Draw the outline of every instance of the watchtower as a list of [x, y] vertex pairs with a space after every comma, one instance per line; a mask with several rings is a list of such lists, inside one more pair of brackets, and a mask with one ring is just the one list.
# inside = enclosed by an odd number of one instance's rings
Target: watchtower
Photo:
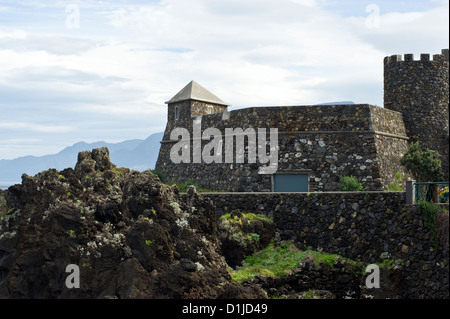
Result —
[[155, 168], [165, 172], [168, 178], [174, 180], [183, 181], [179, 170], [183, 171], [186, 167], [182, 165], [174, 165], [170, 159], [170, 152], [171, 148], [177, 141], [171, 140], [170, 136], [172, 131], [176, 128], [183, 128], [193, 133], [193, 121], [204, 115], [219, 113], [223, 113], [227, 111], [229, 104], [225, 102], [194, 81], [191, 81], [171, 99], [164, 103], [168, 104], [168, 112], [167, 123], [158, 158]]
[[411, 142], [419, 141], [422, 146], [437, 151], [441, 156], [442, 165], [445, 177], [448, 181], [449, 154], [449, 49], [443, 49], [441, 54], [434, 54], [432, 61], [429, 54], [420, 54], [420, 60], [414, 60], [413, 54], [405, 54], [403, 61], [401, 55], [393, 55], [384, 59], [384, 107], [402, 113], [407, 134]]
[[182, 127], [191, 131], [193, 118], [195, 118], [203, 115], [226, 112], [229, 104], [225, 102], [194, 81], [191, 81], [179, 92], [171, 99], [164, 103], [168, 104], [168, 120], [164, 136], [164, 140], [170, 140], [170, 132], [177, 127]]

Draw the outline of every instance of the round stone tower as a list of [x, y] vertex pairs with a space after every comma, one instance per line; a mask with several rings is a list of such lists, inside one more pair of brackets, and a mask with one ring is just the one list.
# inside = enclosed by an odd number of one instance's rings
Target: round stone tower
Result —
[[406, 129], [410, 142], [419, 141], [421, 146], [437, 151], [441, 156], [442, 166], [445, 177], [448, 181], [449, 157], [449, 49], [444, 49], [441, 54], [434, 54], [432, 61], [429, 54], [421, 54], [420, 60], [414, 60], [413, 54], [405, 54], [403, 59], [399, 54], [384, 58], [384, 107], [402, 113]]

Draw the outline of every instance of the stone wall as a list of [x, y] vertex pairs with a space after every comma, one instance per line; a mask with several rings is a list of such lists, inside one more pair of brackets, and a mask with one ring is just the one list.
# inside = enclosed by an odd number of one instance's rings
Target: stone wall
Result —
[[[168, 110], [167, 123], [164, 135], [163, 140], [164, 141], [170, 140], [170, 132], [177, 127], [184, 127], [189, 128], [192, 126], [191, 119], [191, 111], [190, 107], [191, 103], [190, 101], [182, 101], [175, 104], [168, 104]], [[178, 109], [178, 119], [175, 118], [175, 110], [176, 106]]]
[[434, 250], [430, 237], [430, 232], [417, 206], [405, 205], [405, 192], [322, 192], [318, 193], [210, 193], [202, 195], [210, 199], [215, 203], [218, 216], [236, 209], [245, 212], [261, 213], [273, 217], [281, 240], [294, 240], [306, 249], [310, 247], [316, 250], [322, 250], [328, 253], [336, 253], [348, 258], [369, 263], [381, 262], [385, 259], [401, 259], [404, 263], [403, 286], [403, 298], [449, 298], [449, 273], [448, 244], [439, 243], [438, 251]]
[[441, 54], [433, 55], [432, 61], [429, 54], [421, 54], [420, 60], [414, 60], [413, 54], [405, 54], [403, 59], [399, 54], [384, 58], [384, 107], [402, 113], [408, 135], [412, 142], [419, 141], [422, 146], [437, 151], [441, 154], [441, 158], [445, 179], [448, 180], [449, 158], [449, 82], [449, 72], [448, 49]]
[[[309, 175], [309, 191], [336, 191], [340, 177], [353, 175], [362, 181], [367, 190], [384, 190], [394, 179], [395, 173], [400, 172], [407, 177], [399, 163], [401, 155], [407, 149], [407, 137], [400, 113], [368, 105], [322, 105], [318, 106], [255, 107], [191, 118], [201, 122], [201, 132], [210, 127], [217, 128], [223, 135], [226, 128], [253, 128], [256, 132], [257, 128], [278, 128], [278, 171], [302, 171]], [[173, 128], [173, 124], [168, 124], [156, 168], [166, 173], [168, 179], [183, 182], [192, 178], [202, 187], [218, 190], [243, 192], [254, 191], [272, 191], [272, 176], [258, 174], [258, 168], [265, 165], [258, 162], [251, 164], [246, 160], [243, 164], [233, 163], [223, 164], [224, 158], [218, 163], [192, 163], [192, 140], [194, 136], [192, 132], [192, 123], [185, 123], [186, 127], [191, 133], [190, 163], [173, 164], [169, 157], [170, 151], [177, 141], [169, 141], [167, 130]], [[202, 140], [202, 148], [210, 142]], [[248, 159], [248, 148], [243, 156]], [[225, 154], [224, 142], [221, 154]]]
[[221, 113], [227, 110], [227, 106], [214, 103], [192, 100], [191, 103], [191, 116], [194, 117], [211, 114], [217, 113]]
[[377, 151], [377, 157], [380, 176], [379, 174], [384, 191], [390, 183], [397, 183], [395, 176], [400, 171], [403, 181], [413, 178], [403, 167], [400, 163], [401, 158], [408, 147], [408, 140], [395, 137], [391, 137], [387, 135], [377, 134], [375, 137], [375, 143]]

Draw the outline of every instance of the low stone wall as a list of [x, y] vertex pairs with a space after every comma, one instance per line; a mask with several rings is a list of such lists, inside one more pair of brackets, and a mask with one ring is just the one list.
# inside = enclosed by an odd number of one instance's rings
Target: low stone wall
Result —
[[404, 265], [403, 290], [403, 298], [449, 298], [449, 270], [448, 249], [441, 249], [446, 245], [439, 244], [437, 252], [433, 249], [430, 232], [421, 213], [416, 205], [405, 205], [405, 192], [319, 192], [317, 193], [213, 193], [201, 194], [214, 201], [218, 215], [228, 213], [235, 209], [245, 212], [261, 213], [273, 217], [281, 240], [293, 240], [303, 247], [338, 254], [348, 258], [369, 263], [381, 262], [386, 259], [401, 260]]

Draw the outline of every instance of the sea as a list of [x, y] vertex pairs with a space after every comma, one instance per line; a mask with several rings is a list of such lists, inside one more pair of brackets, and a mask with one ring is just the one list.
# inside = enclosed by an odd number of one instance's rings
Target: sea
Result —
[[17, 183], [10, 183], [4, 182], [0, 182], [0, 189], [5, 190], [9, 188], [11, 186]]

